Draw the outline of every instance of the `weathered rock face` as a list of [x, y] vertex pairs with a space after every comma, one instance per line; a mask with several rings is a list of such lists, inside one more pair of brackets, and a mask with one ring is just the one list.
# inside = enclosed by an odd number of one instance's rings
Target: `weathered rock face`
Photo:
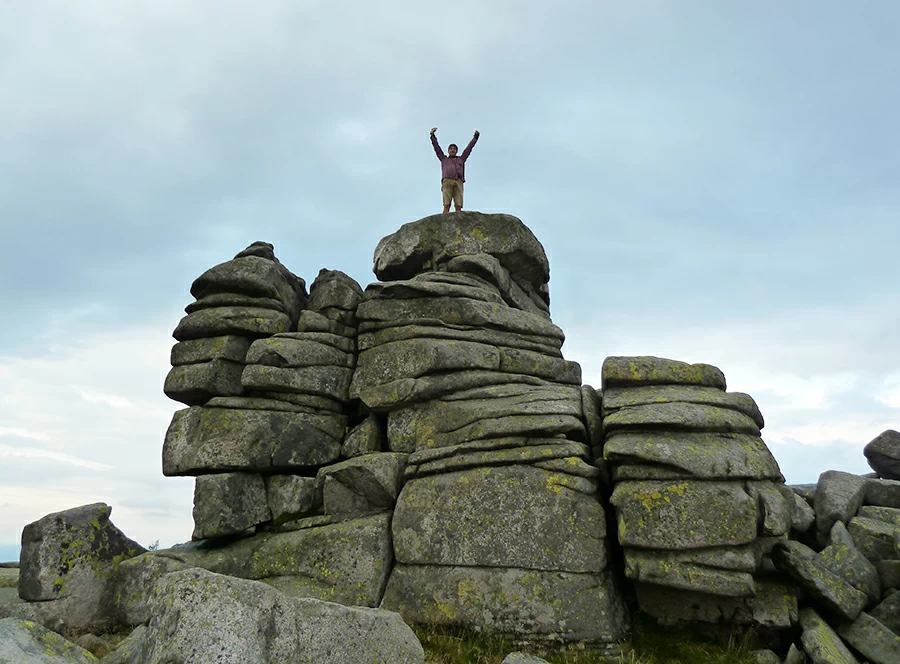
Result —
[[[546, 284], [550, 271], [542, 246], [519, 220], [509, 216], [462, 213], [451, 218], [436, 216], [407, 225], [381, 242], [375, 252], [375, 274], [386, 281], [370, 285], [357, 311], [360, 354], [349, 392], [372, 410], [387, 414], [387, 448], [409, 455], [392, 525], [397, 566], [389, 580], [383, 604], [421, 622], [500, 630], [536, 637], [612, 641], [623, 634], [625, 611], [609, 578], [605, 516], [597, 488], [601, 472], [592, 465], [579, 366], [561, 357], [562, 331], [550, 322]], [[561, 580], [581, 588], [576, 598]]]
[[900, 480], [900, 432], [892, 430], [886, 430], [866, 445], [864, 449], [864, 453], [871, 467], [883, 478], [891, 480]]
[[390, 662], [398, 664], [424, 664], [424, 652], [414, 634], [398, 614], [378, 609], [353, 608], [311, 599], [292, 599], [262, 583], [236, 579], [199, 570], [187, 570], [168, 574], [157, 583], [149, 626], [134, 646], [135, 661], [141, 664], [173, 664], [303, 662], [322, 664], [343, 664], [351, 662]]
[[18, 591], [22, 600], [39, 603], [41, 622], [45, 624], [64, 624], [68, 631], [110, 627], [117, 622], [112, 600], [118, 583], [115, 574], [118, 564], [146, 551], [143, 547], [126, 537], [109, 519], [111, 508], [102, 502], [45, 516], [23, 528]]
[[[615, 508], [619, 543], [624, 547], [625, 574], [636, 581], [640, 606], [665, 621], [685, 620], [686, 614], [677, 597], [670, 603], [660, 588], [676, 589], [698, 609], [689, 614], [688, 620], [772, 622], [754, 605], [773, 544], [789, 536], [795, 512], [808, 529], [812, 521], [811, 508], [799, 508], [791, 491], [784, 487], [779, 468], [759, 434], [764, 420], [751, 396], [725, 392], [725, 377], [718, 368], [703, 364], [690, 364], [653, 357], [610, 357], [604, 362], [602, 400], [603, 456], [609, 467], [614, 488], [610, 501]], [[784, 622], [796, 609], [796, 597], [776, 622]]]

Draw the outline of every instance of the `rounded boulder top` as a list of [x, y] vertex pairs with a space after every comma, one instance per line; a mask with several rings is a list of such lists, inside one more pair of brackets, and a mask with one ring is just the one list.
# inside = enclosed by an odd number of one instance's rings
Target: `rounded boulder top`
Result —
[[463, 211], [447, 214], [436, 214], [405, 224], [396, 232], [383, 238], [375, 249], [373, 271], [380, 281], [405, 280], [459, 256], [477, 254], [491, 254], [513, 275], [537, 287], [549, 282], [549, 262], [543, 247], [531, 230], [519, 219], [510, 215]]

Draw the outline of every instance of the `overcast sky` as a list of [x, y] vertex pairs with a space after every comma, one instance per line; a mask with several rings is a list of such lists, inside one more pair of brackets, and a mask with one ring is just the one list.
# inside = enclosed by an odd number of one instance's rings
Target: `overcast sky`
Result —
[[273, 242], [280, 260], [310, 283], [321, 267], [344, 270], [364, 286], [372, 280], [372, 252], [379, 239], [407, 222], [440, 210], [440, 170], [427, 139], [433, 125], [442, 143], [465, 143], [476, 128], [483, 134], [467, 165], [466, 208], [517, 215], [537, 234], [551, 259], [552, 318], [567, 332], [566, 357], [582, 363], [585, 382], [599, 386], [601, 362], [608, 355], [649, 354], [720, 366], [731, 389], [754, 395], [768, 422], [763, 432], [789, 483], [813, 482], [826, 468], [868, 473], [861, 447], [886, 428], [900, 429], [900, 160], [900, 40], [900, 6], [892, 1], [719, 2], [715, 0], [558, 0], [458, 0], [452, 4], [404, 0], [356, 3], [306, 0], [152, 2], [0, 0], [0, 225], [2, 229], [0, 359], [0, 560], [16, 558], [22, 526], [50, 512], [100, 500], [113, 505], [112, 521], [143, 544], [185, 542], [191, 535], [192, 479], [161, 477], [163, 432], [178, 405], [161, 394], [174, 330], [196, 276], [257, 240]]

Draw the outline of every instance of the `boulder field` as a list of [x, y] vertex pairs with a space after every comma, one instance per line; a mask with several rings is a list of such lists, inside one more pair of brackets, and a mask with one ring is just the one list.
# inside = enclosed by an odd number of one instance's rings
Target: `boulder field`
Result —
[[[377, 281], [363, 288], [342, 271], [322, 269], [309, 286], [282, 264], [269, 243], [257, 242], [196, 278], [184, 316], [176, 325], [165, 394], [186, 406], [176, 412], [162, 442], [162, 474], [195, 477], [192, 540], [163, 551], [145, 551], [110, 522], [111, 507], [100, 503], [46, 516], [24, 528], [19, 570], [2, 570], [0, 604], [0, 662], [87, 662], [95, 656], [61, 637], [134, 630], [103, 662], [138, 664], [225, 662], [422, 663], [425, 657], [410, 624], [509, 633], [520, 639], [587, 642], [613, 656], [627, 643], [631, 616], [640, 611], [662, 624], [695, 623], [747, 626], [771, 635], [774, 650], [759, 651], [758, 661], [900, 663], [900, 432], [887, 430], [865, 446], [871, 476], [825, 471], [815, 485], [788, 486], [762, 436], [765, 420], [751, 395], [728, 391], [724, 373], [715, 366], [650, 356], [606, 358], [597, 388], [583, 383], [580, 366], [563, 356], [565, 334], [550, 318], [549, 262], [540, 242], [520, 220], [510, 215], [462, 212], [412, 221], [379, 242], [372, 262]], [[508, 662], [543, 661], [514, 652]]]

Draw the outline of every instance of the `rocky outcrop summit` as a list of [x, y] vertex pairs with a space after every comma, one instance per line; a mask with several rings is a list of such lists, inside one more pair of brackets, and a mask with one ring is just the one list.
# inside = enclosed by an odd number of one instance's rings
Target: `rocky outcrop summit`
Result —
[[[343, 272], [322, 269], [309, 287], [276, 259], [273, 246], [259, 241], [195, 279], [185, 317], [177, 325], [165, 393], [187, 407], [176, 412], [163, 442], [163, 474], [195, 477], [193, 541], [161, 551], [146, 551], [111, 525], [109, 506], [98, 504], [47, 516], [24, 529], [17, 602], [0, 602], [0, 636], [22, 653], [37, 651], [46, 635], [26, 627], [37, 623], [67, 636], [135, 626], [133, 634], [103, 662], [139, 664], [216, 661], [423, 662], [422, 650], [408, 624], [504, 632], [524, 640], [585, 641], [613, 655], [628, 638], [631, 613], [642, 612], [665, 624], [695, 622], [750, 626], [777, 645], [754, 654], [758, 661], [868, 662], [900, 662], [900, 433], [886, 430], [866, 447], [872, 477], [827, 470], [815, 485], [788, 486], [762, 437], [764, 418], [751, 395], [727, 391], [725, 375], [715, 367], [650, 356], [606, 358], [599, 390], [582, 382], [581, 367], [563, 357], [564, 333], [550, 318], [549, 263], [539, 240], [514, 216], [464, 212], [412, 221], [379, 242], [374, 255], [375, 282], [363, 288]], [[507, 661], [541, 661], [516, 652]]]

